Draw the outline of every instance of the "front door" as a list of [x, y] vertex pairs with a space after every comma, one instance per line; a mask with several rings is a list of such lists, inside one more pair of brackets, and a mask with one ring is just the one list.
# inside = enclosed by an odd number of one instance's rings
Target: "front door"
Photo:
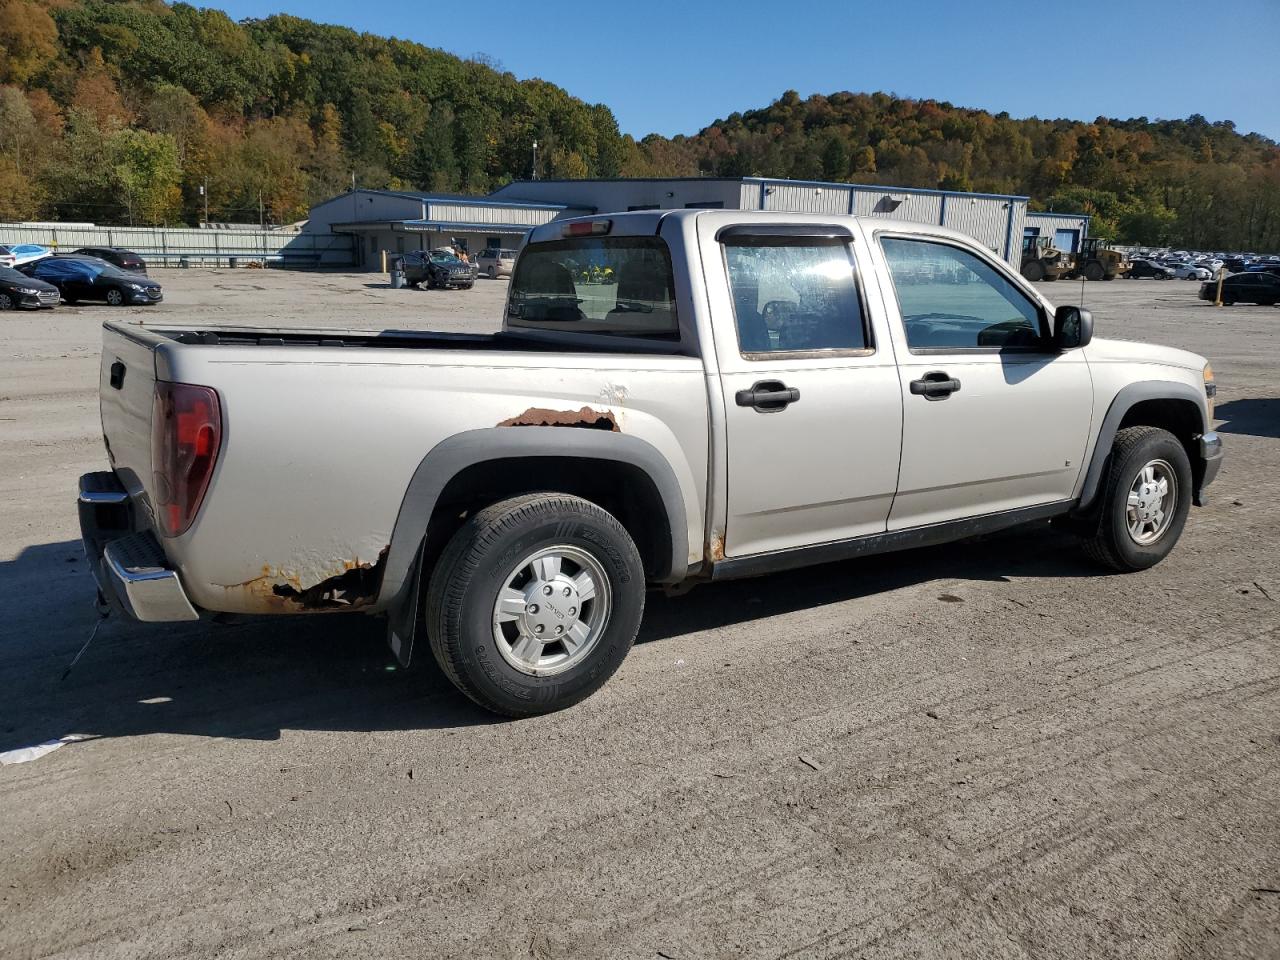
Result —
[[886, 263], [893, 291], [885, 296], [895, 320], [904, 415], [902, 460], [897, 492], [887, 527], [894, 530], [1067, 500], [1071, 497], [1089, 437], [1093, 394], [1089, 368], [1081, 350], [1058, 352], [1051, 348], [1049, 320], [1040, 303], [1025, 292], [1002, 263], [950, 240], [883, 232], [878, 247]]
[[900, 448], [902, 404], [891, 344], [881, 310], [870, 311], [859, 273], [854, 236], [848, 226], [741, 224], [741, 213], [731, 218], [698, 218], [704, 269], [713, 315], [732, 317], [734, 322], [715, 325], [715, 343], [726, 422], [725, 556], [736, 557], [883, 532], [895, 489]]

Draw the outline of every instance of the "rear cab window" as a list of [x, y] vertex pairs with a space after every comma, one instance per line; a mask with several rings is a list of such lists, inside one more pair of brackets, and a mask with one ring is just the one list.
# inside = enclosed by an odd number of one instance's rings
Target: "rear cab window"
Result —
[[508, 329], [564, 332], [677, 341], [680, 337], [671, 260], [667, 245], [661, 238], [649, 236], [606, 236], [573, 238], [530, 244], [522, 250], [516, 265], [505, 320]]

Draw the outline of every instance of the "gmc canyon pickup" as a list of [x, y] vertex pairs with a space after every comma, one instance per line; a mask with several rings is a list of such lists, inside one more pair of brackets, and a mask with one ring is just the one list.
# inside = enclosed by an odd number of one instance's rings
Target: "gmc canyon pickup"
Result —
[[1078, 533], [1091, 557], [1115, 570], [1147, 569], [1168, 554], [1221, 463], [1222, 445], [1213, 430], [1214, 377], [1204, 358], [1176, 349], [1095, 338], [1088, 310], [1053, 306], [1004, 262], [963, 234], [935, 226], [841, 216], [690, 210], [638, 212], [559, 221], [534, 229], [517, 258], [501, 331], [493, 335], [240, 329], [106, 322], [101, 370], [101, 418], [111, 470], [83, 476], [78, 500], [84, 540], [104, 599], [141, 621], [187, 620], [209, 615], [357, 612], [387, 616], [389, 643], [404, 664], [422, 640], [460, 690], [487, 709], [516, 717], [563, 708], [593, 693], [617, 670], [637, 634], [648, 585], [670, 588], [958, 539], [1047, 518]]

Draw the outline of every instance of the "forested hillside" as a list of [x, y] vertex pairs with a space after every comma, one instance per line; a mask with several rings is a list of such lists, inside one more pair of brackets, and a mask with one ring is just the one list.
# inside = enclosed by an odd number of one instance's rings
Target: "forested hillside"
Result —
[[204, 215], [199, 187], [207, 182], [211, 220], [288, 222], [303, 216], [311, 203], [357, 183], [364, 186], [482, 192], [531, 172], [531, 145], [539, 141], [539, 176], [765, 175], [1028, 194], [1036, 207], [1094, 213], [1095, 232], [1137, 242], [1223, 248], [1280, 249], [1280, 148], [1271, 140], [1196, 116], [1185, 120], [1021, 120], [936, 102], [848, 92], [802, 99], [791, 91], [766, 108], [729, 116], [691, 137], [626, 137], [606, 105], [590, 105], [539, 79], [520, 81], [483, 57], [465, 60], [415, 43], [366, 35], [285, 15], [235, 23], [220, 12], [153, 0], [0, 0], [0, 220], [42, 218], [144, 223], [195, 223]]

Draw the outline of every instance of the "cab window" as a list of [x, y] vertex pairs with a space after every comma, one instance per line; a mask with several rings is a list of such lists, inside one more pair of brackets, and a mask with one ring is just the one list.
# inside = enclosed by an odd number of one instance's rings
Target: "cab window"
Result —
[[725, 241], [724, 252], [741, 353], [746, 356], [816, 351], [865, 351], [870, 344], [848, 244], [837, 239], [769, 236], [740, 236]]
[[1049, 333], [1041, 309], [1009, 280], [979, 256], [946, 242], [912, 238], [883, 237], [881, 245], [895, 289], [909, 348], [914, 351], [938, 351], [980, 349], [1043, 349]]

